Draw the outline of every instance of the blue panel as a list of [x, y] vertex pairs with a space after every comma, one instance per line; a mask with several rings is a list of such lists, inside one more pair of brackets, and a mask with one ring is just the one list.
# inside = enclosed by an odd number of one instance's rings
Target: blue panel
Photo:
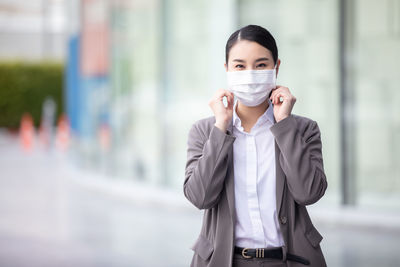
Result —
[[109, 81], [107, 77], [101, 76], [96, 76], [92, 77], [87, 77], [81, 78], [80, 106], [79, 122], [78, 127], [80, 131], [81, 136], [85, 138], [96, 138], [97, 131], [102, 123], [108, 123], [109, 109], [109, 91]]
[[72, 130], [76, 133], [80, 134], [79, 124], [80, 102], [80, 82], [79, 59], [79, 48], [80, 38], [78, 35], [71, 37], [68, 43], [68, 54], [66, 72], [66, 102], [67, 114], [69, 118], [71, 125]]

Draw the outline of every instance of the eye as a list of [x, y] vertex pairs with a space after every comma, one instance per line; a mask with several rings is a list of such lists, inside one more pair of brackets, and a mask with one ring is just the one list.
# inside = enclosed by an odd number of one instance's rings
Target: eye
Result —
[[256, 66], [258, 68], [265, 68], [266, 66], [266, 64], [265, 63], [261, 63]]
[[234, 66], [236, 67], [234, 68], [239, 69], [244, 68], [244, 65], [240, 64], [238, 64]]

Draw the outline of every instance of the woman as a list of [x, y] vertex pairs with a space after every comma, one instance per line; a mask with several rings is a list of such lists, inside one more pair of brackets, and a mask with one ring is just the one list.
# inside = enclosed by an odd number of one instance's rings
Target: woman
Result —
[[[326, 266], [320, 246], [322, 237], [313, 225], [307, 212], [306, 206], [317, 202], [324, 194], [327, 187], [327, 182], [323, 167], [322, 150], [319, 127], [315, 121], [291, 113], [296, 100], [287, 87], [274, 85], [281, 61], [278, 58], [278, 52], [274, 38], [266, 29], [255, 25], [248, 25], [233, 33], [227, 41], [225, 67], [227, 72], [228, 90], [219, 89], [208, 103], [215, 116], [200, 120], [193, 124], [189, 134], [184, 186], [184, 194], [193, 205], [204, 211], [201, 233], [192, 248], [195, 252], [190, 266], [240, 267], [255, 266]], [[227, 106], [222, 102], [226, 97]], [[234, 103], [234, 96], [238, 99]]]

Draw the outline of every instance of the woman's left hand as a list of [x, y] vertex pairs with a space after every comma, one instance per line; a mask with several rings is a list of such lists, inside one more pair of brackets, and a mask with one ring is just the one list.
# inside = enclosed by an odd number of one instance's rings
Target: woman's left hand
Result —
[[[276, 122], [278, 122], [286, 118], [291, 115], [291, 112], [296, 101], [296, 99], [291, 93], [287, 87], [280, 86], [278, 85], [272, 92], [270, 98], [272, 102], [274, 105], [273, 109], [274, 115]], [[283, 101], [281, 102], [280, 100], [281, 96]]]

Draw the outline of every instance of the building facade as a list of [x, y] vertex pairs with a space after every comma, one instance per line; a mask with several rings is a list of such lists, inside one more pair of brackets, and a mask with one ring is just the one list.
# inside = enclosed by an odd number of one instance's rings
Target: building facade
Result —
[[112, 177], [121, 177], [165, 187], [180, 189], [184, 178], [187, 133], [192, 123], [201, 118], [213, 115], [207, 104], [216, 89], [225, 87], [224, 51], [226, 40], [233, 31], [248, 24], [258, 24], [268, 29], [276, 39], [281, 61], [278, 84], [288, 86], [297, 99], [293, 113], [311, 118], [317, 121], [321, 130], [325, 169], [330, 187], [323, 201], [329, 204], [340, 204], [400, 210], [400, 62], [400, 0], [317, 0], [283, 1], [269, 0], [195, 0], [191, 1], [177, 0], [68, 0], [68, 63], [66, 95], [69, 116], [77, 139], [75, 150], [80, 165], [101, 171]]

